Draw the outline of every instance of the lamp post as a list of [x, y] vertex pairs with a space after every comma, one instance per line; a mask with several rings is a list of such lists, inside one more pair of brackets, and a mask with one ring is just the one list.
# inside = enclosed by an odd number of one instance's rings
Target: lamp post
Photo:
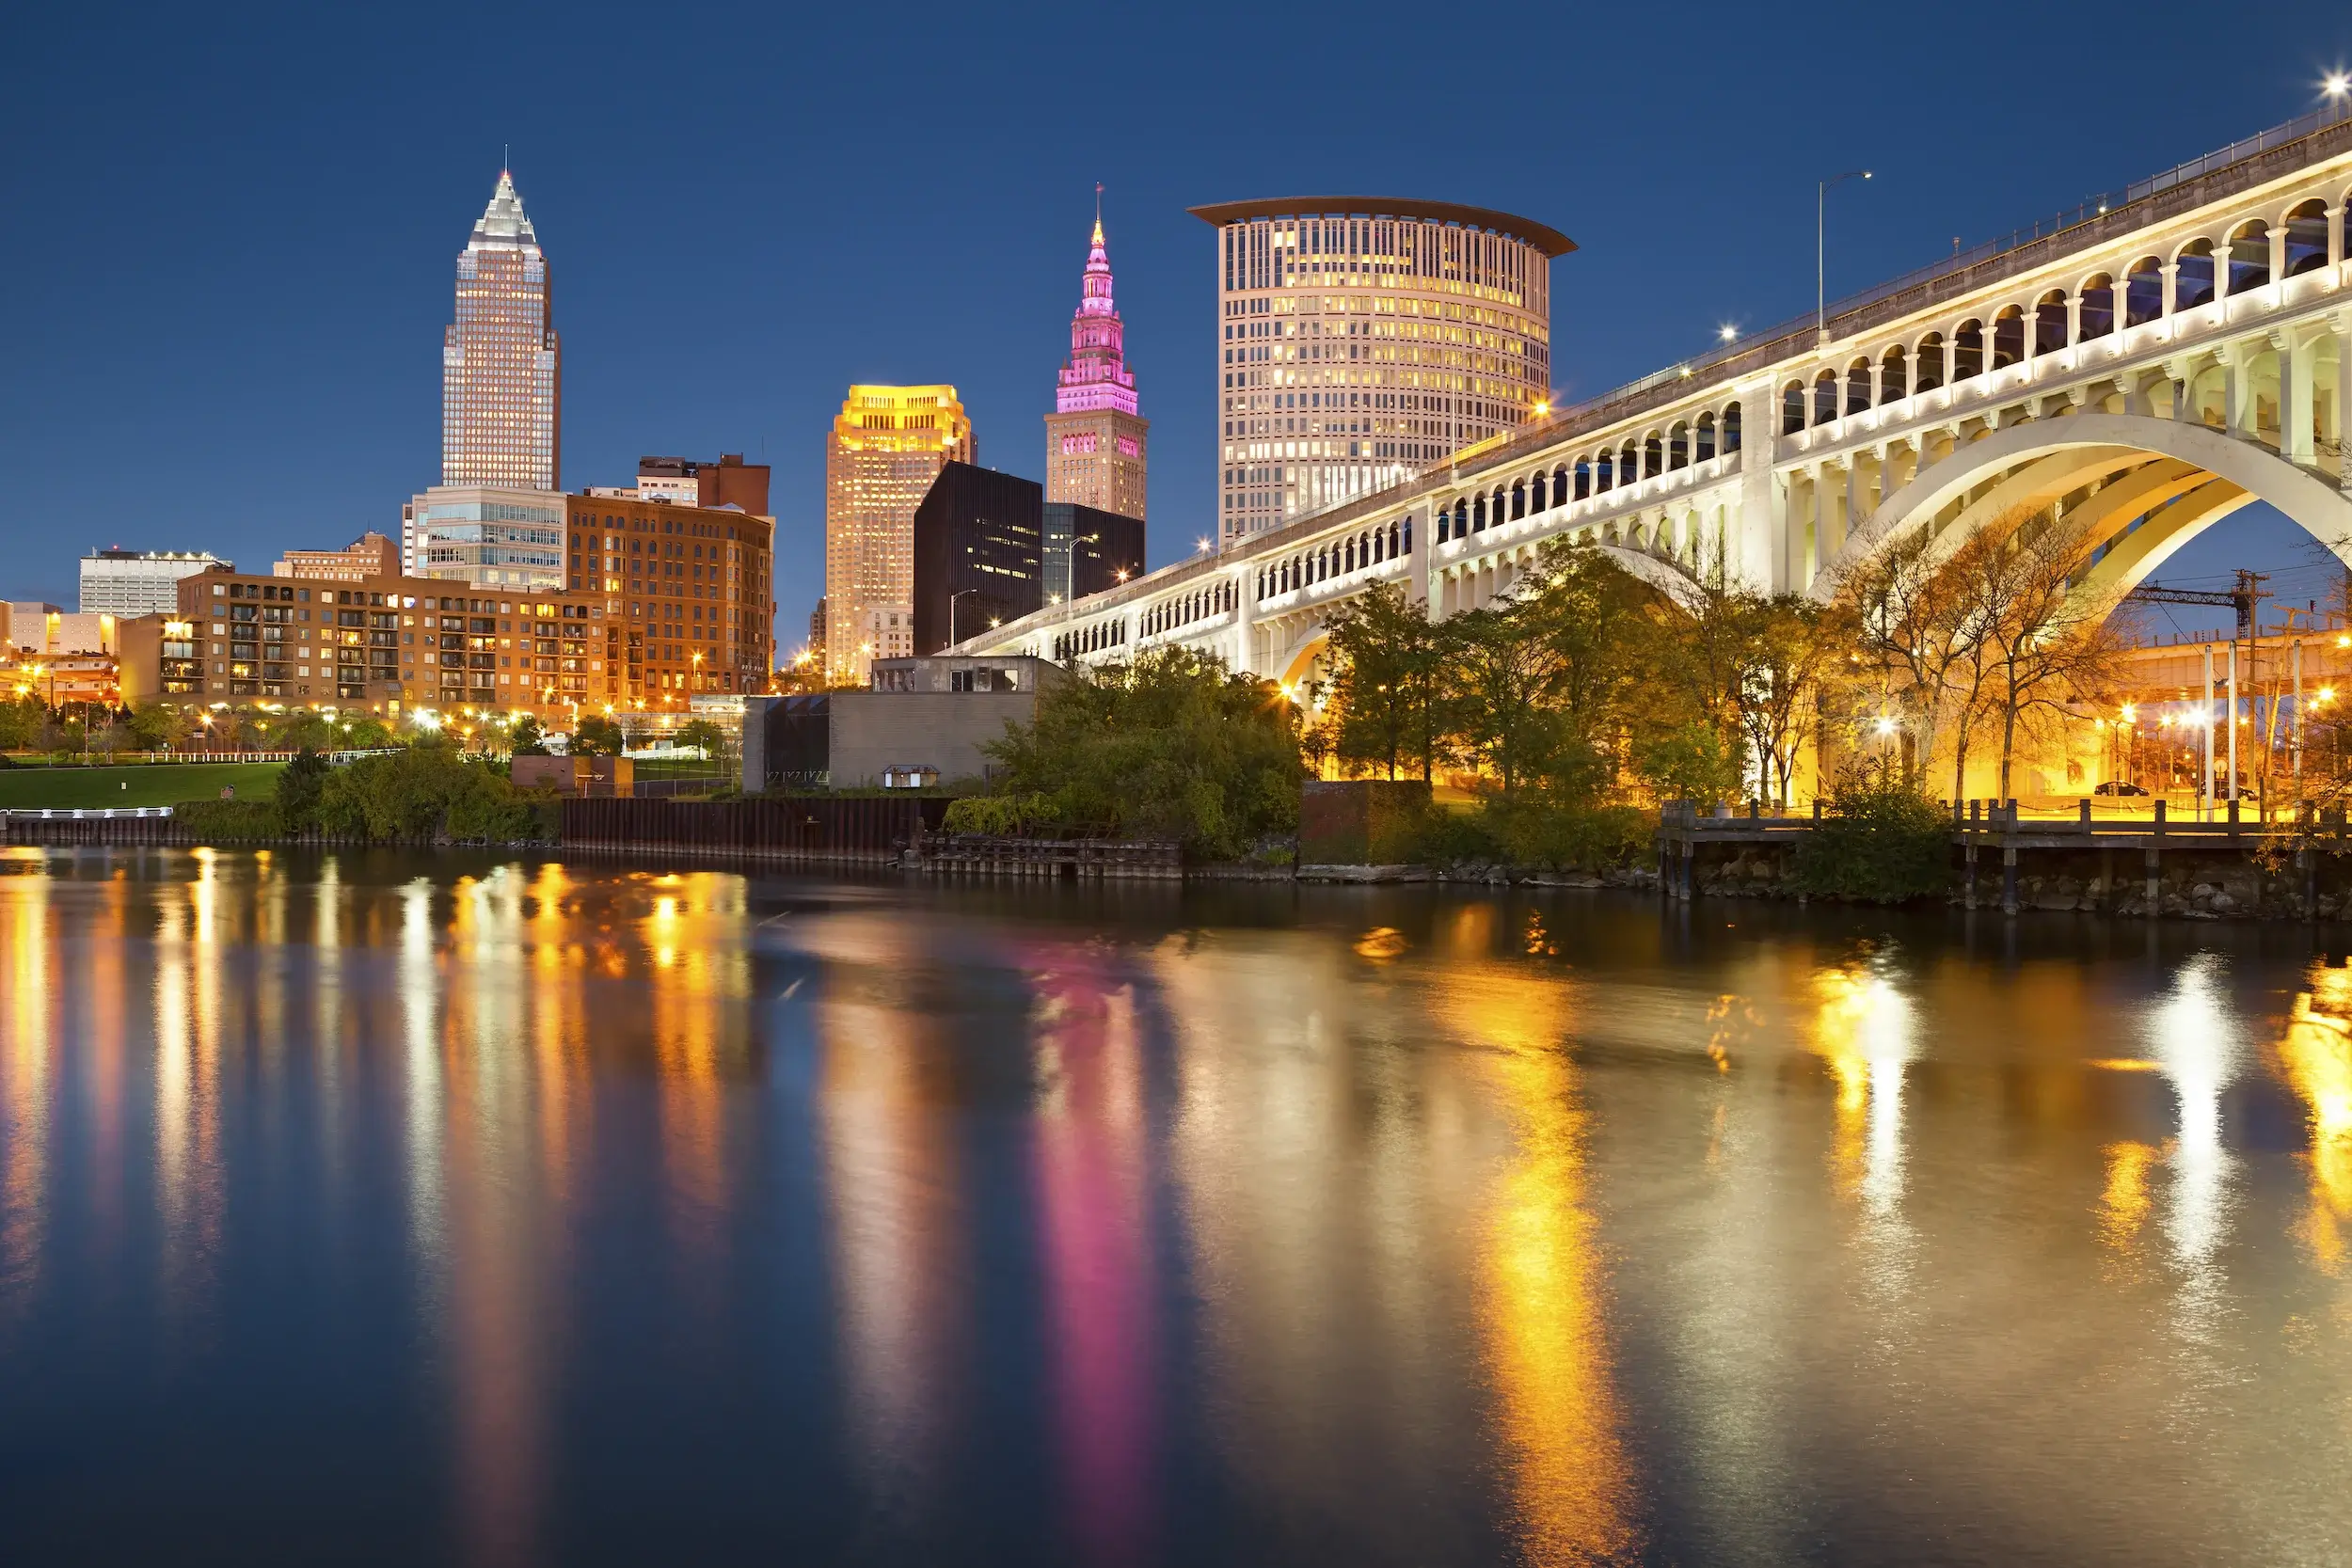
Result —
[[1827, 189], [1851, 179], [1869, 180], [1874, 177], [1871, 170], [1848, 171], [1820, 182], [1817, 196], [1817, 341], [1825, 344], [1828, 339], [1825, 316], [1825, 210]]
[[967, 589], [950, 593], [950, 626], [949, 646], [955, 645], [959, 640], [955, 635], [957, 602], [961, 597], [979, 593], [979, 589]]

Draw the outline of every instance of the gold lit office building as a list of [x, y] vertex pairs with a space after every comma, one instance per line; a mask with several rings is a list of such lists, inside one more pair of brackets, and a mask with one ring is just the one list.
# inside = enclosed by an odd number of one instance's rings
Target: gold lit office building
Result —
[[835, 682], [863, 684], [873, 658], [914, 656], [914, 516], [946, 461], [977, 463], [977, 440], [952, 385], [907, 386], [851, 386], [827, 444], [826, 559], [827, 653], [828, 672]]
[[1545, 411], [1552, 380], [1549, 293], [1549, 261], [1576, 247], [1563, 233], [1532, 220], [1475, 207], [1376, 198], [1319, 197], [1209, 205], [1190, 210], [1218, 230], [1220, 542], [1231, 543], [1289, 520], [1384, 489], [1463, 450], [1511, 430]]

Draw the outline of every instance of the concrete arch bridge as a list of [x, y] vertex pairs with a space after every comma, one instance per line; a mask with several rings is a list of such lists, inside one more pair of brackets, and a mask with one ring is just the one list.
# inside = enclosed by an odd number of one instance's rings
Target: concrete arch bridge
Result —
[[2352, 392], [2352, 263], [2345, 255], [2346, 202], [2352, 199], [2352, 111], [2331, 109], [2130, 186], [2032, 234], [1993, 244], [1842, 302], [1820, 332], [1809, 316], [1550, 416], [1404, 484], [993, 629], [961, 650], [1098, 661], [1173, 641], [1274, 679], [1295, 679], [1312, 665], [1331, 609], [1376, 583], [1396, 582], [1435, 618], [1491, 602], [1556, 538], [1589, 540], [1668, 592], [1687, 591], [1701, 564], [1721, 558], [1738, 579], [1760, 589], [1831, 594], [1842, 568], [1901, 530], [1930, 529], [1943, 541], [2020, 510], [2054, 508], [2083, 518], [2102, 543], [2090, 592], [2121, 594], [2198, 533], [2256, 499], [2269, 502], [2352, 562], [2352, 469], [2344, 453]]

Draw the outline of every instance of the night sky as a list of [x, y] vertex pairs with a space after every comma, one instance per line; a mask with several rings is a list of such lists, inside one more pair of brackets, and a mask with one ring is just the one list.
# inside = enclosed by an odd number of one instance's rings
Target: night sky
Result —
[[[2352, 12], [2338, 0], [2276, 0], [2246, 14], [2182, 3], [2090, 13], [2038, 5], [1740, 7], [773, 7], [26, 8], [0, 56], [0, 156], [10, 242], [1, 251], [4, 596], [75, 600], [74, 557], [94, 546], [212, 548], [257, 569], [288, 546], [341, 546], [437, 478], [438, 349], [460, 249], [497, 177], [502, 144], [551, 264], [564, 356], [564, 483], [629, 483], [639, 454], [743, 452], [775, 466], [780, 640], [796, 646], [821, 582], [822, 437], [850, 381], [953, 381], [975, 416], [983, 463], [1035, 478], [1099, 179], [1129, 351], [1153, 432], [1152, 562], [1184, 556], [1214, 521], [1212, 232], [1184, 209], [1209, 200], [1336, 190], [1459, 200], [1527, 214], [1581, 242], [1553, 270], [1559, 395], [1574, 401], [1705, 348], [1722, 323], [1759, 327], [1811, 309], [1815, 179], [1862, 166], [1878, 175], [1832, 197], [1829, 291], [1858, 289], [2305, 112], [2326, 70], [2352, 59]], [[2183, 582], [2241, 563], [2278, 568], [2289, 597], [2318, 576], [2283, 520], [2254, 508], [2192, 546], [2163, 576]]]

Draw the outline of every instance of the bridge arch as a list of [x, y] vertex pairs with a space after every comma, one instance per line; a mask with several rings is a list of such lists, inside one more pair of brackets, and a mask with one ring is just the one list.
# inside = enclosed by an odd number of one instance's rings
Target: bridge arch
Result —
[[2139, 583], [2183, 545], [2223, 517], [2256, 499], [2268, 502], [2352, 565], [2352, 499], [2329, 477], [2287, 462], [2271, 450], [2206, 425], [2139, 415], [2087, 412], [2015, 425], [1958, 446], [1895, 492], [1817, 578], [1809, 592], [1818, 599], [1828, 600], [1855, 565], [1887, 542], [1913, 531], [1932, 527], [1940, 549], [1952, 548], [1979, 529], [2016, 511], [2059, 506], [2075, 497], [2066, 515], [2084, 518], [2101, 551], [2079, 589], [2111, 601]]

